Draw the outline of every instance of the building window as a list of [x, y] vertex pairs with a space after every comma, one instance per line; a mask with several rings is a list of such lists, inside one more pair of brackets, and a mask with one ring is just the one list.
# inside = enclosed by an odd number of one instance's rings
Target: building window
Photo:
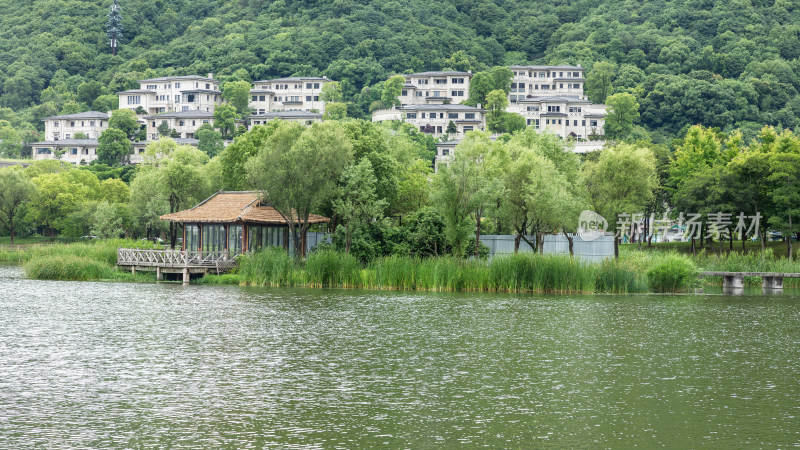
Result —
[[448, 113], [448, 118], [451, 119], [458, 119], [458, 113]]
[[537, 112], [541, 109], [540, 108], [537, 104], [536, 106], [527, 106], [527, 111], [530, 112]]
[[402, 90], [401, 92], [401, 96], [407, 96], [408, 94], [407, 95], [407, 90]]
[[263, 94], [262, 96], [259, 96], [259, 101], [265, 101], [265, 97], [266, 98]]
[[590, 120], [590, 126], [592, 127], [596, 127], [597, 125], [597, 120]]
[[306, 101], [310, 101], [312, 100], [312, 96], [306, 96]]
[[406, 118], [409, 119], [415, 119], [417, 118], [417, 114], [415, 113], [406, 113]]
[[585, 128], [586, 124], [586, 120], [582, 120], [582, 126], [584, 126]]
[[319, 89], [320, 87], [320, 83], [314, 83], [314, 89]]
[[95, 125], [95, 121], [90, 121], [90, 126], [94, 127]]
[[460, 90], [458, 91], [451, 91], [451, 96], [454, 97], [463, 97], [464, 95], [464, 91]]
[[70, 127], [75, 127], [75, 122], [73, 121], [71, 122], [70, 123]]
[[471, 126], [463, 126], [463, 133], [470, 132], [468, 131], [473, 131], [474, 127], [470, 125]]
[[442, 155], [445, 156], [449, 155], [449, 149], [443, 149], [442, 151]]
[[251, 101], [256, 102], [258, 97], [256, 96], [252, 96], [251, 99]]
[[465, 82], [465, 78], [452, 78], [452, 83], [455, 84], [464, 84]]
[[464, 118], [467, 119], [475, 119], [475, 113], [465, 113]]
[[37, 154], [41, 155], [50, 154], [51, 154], [51, 149], [49, 148], [37, 148]]
[[434, 84], [439, 85], [447, 84], [447, 79], [445, 78], [443, 79], [434, 79]]
[[313, 101], [319, 101], [319, 97], [320, 96], [317, 95], [313, 96]]
[[580, 84], [577, 83], [573, 85], [573, 88], [576, 89], [580, 89]]
[[127, 96], [128, 105], [137, 104], [135, 105], [141, 104], [141, 96], [139, 95], [131, 95]]
[[175, 85], [176, 88], [180, 88], [181, 87], [181, 83], [180, 82], [176, 82]]
[[428, 84], [428, 80], [426, 79], [419, 79], [418, 82], [418, 84], [422, 85], [426, 85]]
[[54, 133], [54, 139], [55, 141], [59, 140], [60, 136], [59, 133]]
[[78, 155], [78, 149], [76, 148], [71, 148], [71, 152], [70, 150], [71, 155]]
[[180, 120], [179, 122], [179, 126], [183, 127], [184, 125], [185, 127], [185, 122], [184, 120]]
[[65, 139], [70, 139], [71, 135], [68, 133], [65, 134]]

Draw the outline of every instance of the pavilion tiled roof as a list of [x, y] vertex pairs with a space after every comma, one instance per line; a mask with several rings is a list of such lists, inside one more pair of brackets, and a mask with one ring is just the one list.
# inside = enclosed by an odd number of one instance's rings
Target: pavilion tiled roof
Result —
[[[243, 222], [270, 225], [280, 225], [286, 223], [282, 215], [273, 207], [260, 205], [261, 193], [253, 191], [219, 191], [193, 208], [161, 216], [160, 219], [174, 222], [193, 223], [228, 223]], [[329, 222], [329, 218], [312, 214], [309, 217], [309, 224], [324, 223]]]

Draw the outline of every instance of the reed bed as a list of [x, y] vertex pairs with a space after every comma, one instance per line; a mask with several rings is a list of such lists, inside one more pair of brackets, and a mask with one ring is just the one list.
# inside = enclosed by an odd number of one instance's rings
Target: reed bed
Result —
[[75, 281], [108, 280], [114, 278], [114, 269], [109, 265], [101, 261], [82, 256], [50, 255], [31, 259], [25, 263], [23, 267], [26, 274], [29, 278], [44, 280], [70, 280]]
[[240, 265], [240, 284], [259, 286], [293, 286], [409, 290], [441, 292], [465, 291], [470, 292], [524, 292], [579, 293], [606, 292], [613, 293], [646, 292], [647, 284], [643, 274], [622, 263], [610, 261], [602, 264], [591, 264], [563, 255], [516, 254], [498, 257], [490, 261], [441, 257], [423, 259], [404, 256], [391, 256], [377, 259], [363, 269], [355, 257], [339, 252], [328, 250], [310, 254], [304, 265], [294, 261], [283, 251], [276, 249], [242, 257]]

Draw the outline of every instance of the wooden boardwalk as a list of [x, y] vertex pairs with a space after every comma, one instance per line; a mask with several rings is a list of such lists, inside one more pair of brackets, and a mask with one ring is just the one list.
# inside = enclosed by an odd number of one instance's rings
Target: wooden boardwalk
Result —
[[744, 284], [743, 277], [762, 277], [762, 287], [769, 289], [783, 289], [783, 278], [800, 278], [800, 273], [785, 273], [763, 272], [735, 272], [713, 271], [705, 271], [700, 274], [701, 277], [718, 276], [723, 277], [723, 288], [730, 288], [734, 289], [743, 288]]
[[237, 266], [236, 257], [240, 254], [231, 252], [214, 252], [142, 249], [131, 249], [119, 248], [117, 266], [131, 268], [132, 274], [139, 270], [156, 270], [158, 280], [163, 279], [163, 273], [181, 273], [185, 284], [189, 282], [191, 275], [199, 273], [204, 275], [213, 272], [220, 274], [228, 271]]

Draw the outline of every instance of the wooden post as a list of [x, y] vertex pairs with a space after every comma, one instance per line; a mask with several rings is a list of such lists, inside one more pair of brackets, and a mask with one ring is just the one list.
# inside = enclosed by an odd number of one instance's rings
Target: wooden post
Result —
[[189, 270], [188, 268], [184, 268], [182, 272], [183, 277], [182, 277], [184, 286], [185, 285], [188, 285], [190, 282], [190, 275]]
[[136, 266], [134, 265], [132, 266], [131, 267], [131, 271], [132, 275], [135, 275], [136, 273]]
[[157, 281], [163, 281], [164, 275], [163, 277], [163, 273], [161, 267], [157, 266], [156, 269]]

